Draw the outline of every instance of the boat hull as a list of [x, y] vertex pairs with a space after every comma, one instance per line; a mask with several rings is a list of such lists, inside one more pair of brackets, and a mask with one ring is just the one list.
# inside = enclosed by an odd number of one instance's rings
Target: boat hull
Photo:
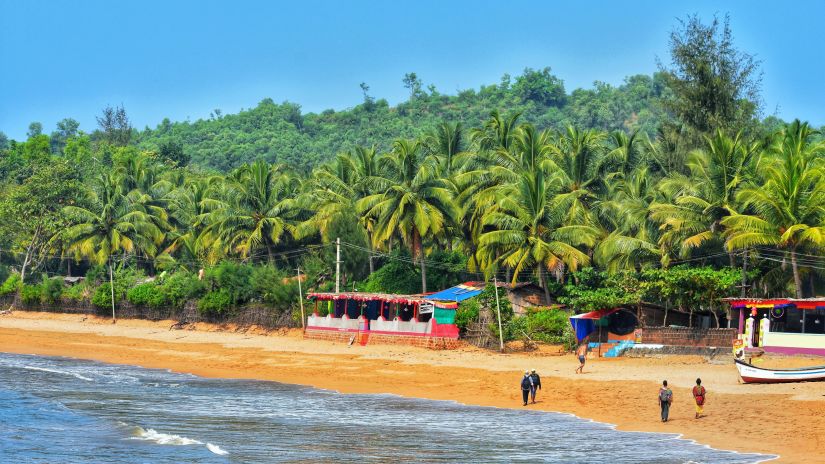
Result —
[[825, 366], [817, 366], [808, 368], [796, 369], [766, 369], [753, 366], [737, 359], [735, 362], [741, 378], [744, 383], [782, 383], [812, 381], [821, 381], [825, 380]]

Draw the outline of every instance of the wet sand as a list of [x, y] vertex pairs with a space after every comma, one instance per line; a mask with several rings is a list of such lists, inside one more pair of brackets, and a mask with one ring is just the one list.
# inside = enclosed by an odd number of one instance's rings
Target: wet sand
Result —
[[[589, 359], [583, 375], [574, 374], [578, 362], [572, 354], [561, 355], [555, 347], [543, 347], [539, 352], [500, 354], [468, 346], [454, 351], [434, 351], [403, 346], [371, 345], [363, 346], [303, 339], [300, 330], [274, 332], [199, 324], [191, 330], [169, 330], [174, 321], [119, 320], [114, 326], [108, 319], [72, 315], [18, 311], [0, 316], [0, 352], [62, 356], [185, 372], [208, 377], [257, 379], [308, 385], [350, 393], [390, 393], [410, 397], [457, 401], [473, 405], [522, 409], [519, 382], [524, 370], [535, 368], [541, 374], [543, 387], [531, 409], [563, 412], [616, 425], [620, 430], [677, 433], [713, 448], [781, 455], [779, 462], [825, 462], [825, 383], [741, 385], [732, 362], [709, 363], [700, 356], [669, 356], [658, 358]], [[657, 390], [662, 379], [667, 379], [675, 393], [670, 422], [662, 424], [659, 419]], [[690, 389], [699, 376], [708, 390], [704, 419], [695, 420]], [[762, 365], [792, 367], [825, 363], [823, 358], [768, 358]]]

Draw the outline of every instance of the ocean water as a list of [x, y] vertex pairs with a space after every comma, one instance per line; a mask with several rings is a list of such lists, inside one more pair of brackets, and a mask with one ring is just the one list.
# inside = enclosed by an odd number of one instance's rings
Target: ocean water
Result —
[[0, 463], [153, 463], [250, 462], [259, 463], [376, 462], [541, 462], [586, 463], [599, 461], [617, 463], [755, 463], [771, 456], [718, 451], [671, 435], [614, 431], [610, 426], [562, 414], [465, 406], [450, 402], [407, 399], [389, 395], [348, 395], [319, 389], [261, 381], [208, 379], [165, 371], [63, 358], [0, 354]]

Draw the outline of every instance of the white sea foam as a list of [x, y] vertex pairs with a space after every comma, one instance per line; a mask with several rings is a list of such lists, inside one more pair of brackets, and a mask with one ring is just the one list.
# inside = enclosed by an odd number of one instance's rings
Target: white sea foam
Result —
[[22, 366], [24, 369], [40, 371], [59, 374], [64, 375], [72, 376], [85, 381], [93, 381], [93, 379], [84, 376], [80, 374], [71, 372], [54, 369], [44, 368], [33, 366]]
[[178, 435], [162, 433], [150, 428], [145, 430], [141, 427], [135, 427], [133, 434], [135, 434], [130, 439], [150, 441], [163, 445], [174, 445], [178, 446], [187, 445], [203, 444], [203, 442]]
[[[204, 443], [200, 441], [179, 435], [162, 433], [151, 428], [145, 429], [141, 427], [133, 427], [133, 436], [129, 438], [135, 440], [150, 441], [162, 445], [186, 446], [187, 445], [203, 445]], [[211, 452], [217, 455], [227, 455], [229, 453], [217, 445], [210, 443], [206, 443], [205, 446]]]
[[215, 445], [211, 443], [206, 443], [206, 446], [208, 450], [215, 454], [220, 455], [226, 455], [229, 453], [228, 452], [222, 449], [217, 445]]

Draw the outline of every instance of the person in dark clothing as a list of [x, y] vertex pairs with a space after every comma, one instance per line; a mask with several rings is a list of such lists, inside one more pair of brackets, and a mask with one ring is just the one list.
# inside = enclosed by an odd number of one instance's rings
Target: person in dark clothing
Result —
[[530, 376], [532, 382], [531, 391], [530, 389], [531, 395], [531, 403], [535, 404], [536, 391], [541, 389], [541, 382], [540, 377], [537, 373], [535, 369], [532, 369]]
[[528, 402], [529, 395], [532, 389], [533, 383], [529, 371], [525, 371], [524, 376], [521, 381], [521, 386], [523, 401], [523, 406], [527, 406]]
[[660, 404], [661, 410], [661, 418], [662, 422], [667, 422], [669, 414], [669, 409], [672, 403], [672, 399], [673, 397], [671, 389], [668, 388], [668, 382], [664, 379], [662, 386], [659, 391], [658, 398]]

